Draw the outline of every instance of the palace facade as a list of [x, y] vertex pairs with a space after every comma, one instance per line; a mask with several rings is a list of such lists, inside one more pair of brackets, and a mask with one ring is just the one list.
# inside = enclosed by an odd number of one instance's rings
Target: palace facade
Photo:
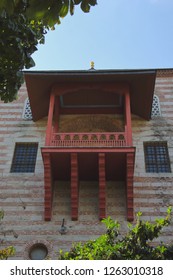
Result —
[[[25, 82], [19, 91], [18, 99], [11, 103], [0, 103], [0, 206], [5, 212], [1, 233], [1, 247], [14, 245], [16, 249], [15, 259], [33, 259], [56, 258], [60, 249], [69, 250], [74, 242], [82, 242], [96, 238], [106, 230], [101, 222], [103, 218], [110, 216], [120, 222], [122, 234], [126, 231], [127, 222], [133, 222], [138, 211], [142, 212], [142, 219], [152, 221], [166, 215], [167, 206], [173, 206], [173, 69], [117, 70], [96, 70], [92, 68], [86, 71], [25, 71]], [[173, 241], [173, 224], [163, 231], [160, 239], [169, 243]]]

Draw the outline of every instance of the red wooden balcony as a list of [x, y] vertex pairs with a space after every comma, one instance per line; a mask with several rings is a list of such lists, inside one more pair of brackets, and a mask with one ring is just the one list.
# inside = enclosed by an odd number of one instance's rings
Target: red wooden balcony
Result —
[[57, 147], [123, 147], [127, 146], [127, 133], [125, 132], [112, 132], [106, 133], [108, 132], [100, 133], [93, 133], [95, 132], [89, 133], [66, 133], [62, 132], [64, 133], [52, 133], [52, 136], [50, 142], [50, 146]]
[[[118, 114], [115, 107], [113, 108], [114, 112], [110, 110], [110, 106], [102, 108], [96, 106], [93, 111], [93, 107], [85, 108], [76, 108], [72, 106], [71, 111], [66, 111], [62, 102], [62, 97], [58, 96], [64, 94], [64, 101], [67, 94], [60, 91], [52, 91], [50, 98], [50, 102], [48, 114], [48, 121], [45, 145], [42, 150], [44, 164], [45, 192], [45, 220], [51, 220], [51, 214], [53, 195], [53, 182], [64, 180], [70, 181], [71, 189], [71, 216], [72, 220], [78, 220], [79, 182], [83, 180], [92, 181], [94, 180], [99, 181], [99, 219], [106, 218], [106, 181], [125, 181], [127, 193], [127, 218], [129, 221], [133, 220], [133, 177], [135, 149], [132, 143], [131, 115], [130, 104], [130, 97], [129, 88], [124, 86], [121, 99], [123, 103], [120, 102], [121, 112], [117, 119], [111, 115]], [[80, 103], [82, 95], [78, 93], [78, 88], [76, 88], [77, 93], [73, 96], [73, 91], [69, 96], [74, 97], [68, 101], [78, 105], [79, 101], [76, 97], [80, 97]], [[92, 92], [92, 98], [99, 100], [99, 94]], [[116, 99], [114, 93], [116, 87], [111, 89], [113, 100]], [[75, 119], [74, 115], [80, 118], [80, 123]], [[88, 116], [91, 114], [93, 115], [93, 120]], [[107, 91], [104, 97], [106, 101]], [[102, 109], [106, 110], [104, 113]]]
[[[71, 199], [71, 216], [72, 220], [78, 220], [79, 184], [80, 180], [87, 181], [98, 181], [99, 187], [98, 201], [99, 217], [101, 219], [106, 217], [106, 181], [124, 181], [126, 185], [126, 196], [127, 218], [129, 221], [133, 221], [133, 182], [135, 159], [135, 148], [132, 141], [131, 112], [147, 120], [150, 119], [156, 73], [155, 70], [137, 70], [125, 71], [99, 70], [88, 71], [29, 72], [25, 72], [25, 77], [32, 110], [33, 121], [37, 121], [44, 117], [48, 116], [45, 146], [41, 148], [44, 164], [45, 220], [51, 220], [54, 181], [60, 182], [64, 180], [70, 181]], [[61, 125], [62, 116], [71, 115], [91, 115], [120, 115], [123, 119], [123, 125], [120, 129], [114, 125], [114, 120], [110, 129], [104, 129], [99, 126], [92, 126], [92, 121], [90, 120], [91, 127], [86, 130], [82, 129], [78, 130], [74, 127], [69, 130]]]

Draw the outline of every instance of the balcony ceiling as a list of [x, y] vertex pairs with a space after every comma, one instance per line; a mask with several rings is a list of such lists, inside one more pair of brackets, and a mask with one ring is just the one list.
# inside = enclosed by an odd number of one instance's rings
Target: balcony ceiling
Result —
[[[79, 181], [99, 181], [98, 166], [98, 154], [93, 152], [87, 152], [83, 153], [81, 151], [78, 155], [79, 175]], [[116, 153], [110, 152], [112, 153], [106, 153], [106, 167], [105, 165], [106, 173], [106, 181], [124, 181], [126, 177], [126, 153]], [[66, 152], [67, 153], [60, 153], [56, 152], [51, 154], [51, 162], [53, 178], [56, 182], [56, 180], [65, 181], [63, 180], [70, 181], [71, 179], [71, 170], [70, 157], [70, 153]]]
[[[85, 106], [85, 101], [81, 96], [83, 93], [82, 88], [82, 84], [88, 85], [90, 86], [96, 84], [98, 85], [114, 83], [121, 83], [128, 84], [130, 89], [131, 109], [132, 113], [141, 117], [147, 120], [149, 120], [151, 116], [152, 103], [154, 91], [156, 70], [90, 70], [86, 71], [25, 71], [24, 74], [29, 98], [33, 117], [33, 120], [36, 121], [48, 115], [50, 93], [53, 86], [58, 85], [64, 85], [70, 88], [75, 82], [75, 85], [79, 84], [79, 91], [73, 93], [77, 103], [76, 104], [78, 108], [81, 104], [81, 107]], [[112, 93], [101, 93], [100, 98], [97, 105], [97, 98], [99, 98], [99, 88], [92, 89], [94, 100], [94, 106], [106, 107], [113, 107], [120, 106], [119, 100], [116, 96], [114, 105], [111, 102], [112, 98]], [[70, 97], [67, 91], [68, 96], [61, 98], [61, 106], [66, 105], [75, 107], [74, 99]], [[86, 103], [86, 106], [91, 106], [92, 100], [91, 96], [88, 95], [89, 103]], [[90, 89], [86, 93], [89, 94]], [[105, 106], [104, 103], [104, 97], [105, 99]]]

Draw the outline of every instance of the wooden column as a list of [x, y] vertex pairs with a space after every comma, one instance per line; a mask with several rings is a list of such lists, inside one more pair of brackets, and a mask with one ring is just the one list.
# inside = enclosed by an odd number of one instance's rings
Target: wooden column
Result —
[[133, 221], [134, 217], [133, 208], [133, 182], [134, 170], [134, 166], [135, 154], [133, 153], [127, 153], [126, 162], [127, 173], [126, 174], [126, 190], [127, 208], [127, 220], [129, 221]]
[[72, 220], [77, 220], [78, 218], [78, 205], [79, 187], [78, 168], [78, 158], [77, 153], [71, 153], [71, 216]]
[[127, 144], [128, 146], [132, 146], [132, 135], [131, 120], [131, 113], [130, 98], [129, 90], [126, 90], [125, 97], [125, 119], [127, 134]]
[[47, 127], [46, 134], [46, 138], [45, 145], [48, 146], [49, 146], [51, 141], [52, 127], [53, 123], [52, 125], [53, 119], [54, 110], [55, 100], [55, 95], [52, 93], [51, 92], [50, 98], [49, 109], [48, 118]]
[[99, 216], [100, 220], [106, 217], [106, 180], [105, 163], [105, 153], [99, 153], [98, 155], [99, 173]]
[[55, 133], [58, 132], [59, 128], [59, 117], [60, 105], [60, 101], [59, 96], [56, 96], [55, 99], [55, 104], [54, 108], [55, 106], [54, 121], [54, 131]]
[[45, 210], [44, 213], [44, 217], [45, 221], [49, 221], [51, 220], [52, 206], [53, 193], [52, 184], [52, 178], [51, 165], [51, 161], [50, 154], [48, 153], [43, 153], [44, 171], [44, 188], [45, 192], [44, 197], [44, 206]]

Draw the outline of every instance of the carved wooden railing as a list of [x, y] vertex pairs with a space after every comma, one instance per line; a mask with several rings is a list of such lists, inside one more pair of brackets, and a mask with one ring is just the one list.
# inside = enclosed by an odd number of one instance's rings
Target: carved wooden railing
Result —
[[103, 133], [93, 133], [95, 132], [89, 133], [67, 133], [62, 132], [64, 133], [52, 133], [51, 141], [50, 142], [50, 146], [61, 147], [120, 147], [127, 146], [127, 137], [126, 132], [111, 132], [107, 133], [101, 132]]

